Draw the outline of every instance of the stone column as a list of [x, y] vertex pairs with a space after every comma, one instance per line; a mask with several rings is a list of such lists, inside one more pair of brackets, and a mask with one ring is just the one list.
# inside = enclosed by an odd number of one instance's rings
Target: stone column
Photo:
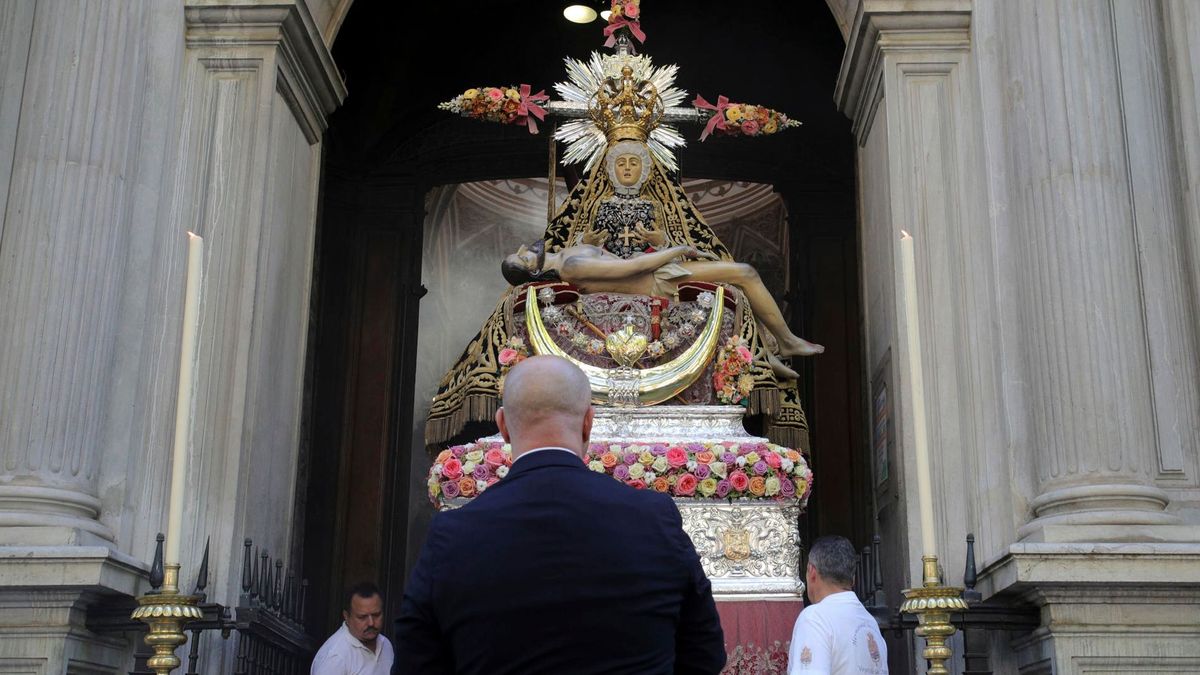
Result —
[[[1183, 382], [1165, 382], [1174, 369], [1154, 371], [1155, 360], [1177, 357], [1188, 343], [1188, 331], [1168, 307], [1180, 293], [1179, 260], [1171, 258], [1175, 223], [1156, 214], [1150, 204], [1173, 207], [1172, 194], [1158, 195], [1171, 171], [1151, 153], [1170, 140], [1153, 128], [1160, 94], [1147, 79], [1161, 74], [1158, 63], [1138, 73], [1136, 51], [1158, 48], [1155, 32], [1138, 36], [1137, 4], [1063, 0], [1052, 3], [1006, 3], [1001, 10], [1001, 42], [1009, 81], [998, 83], [1007, 92], [1005, 166], [1009, 181], [1010, 217], [1004, 225], [1014, 256], [1010, 262], [1017, 294], [1016, 310], [1023, 355], [1023, 384], [1030, 444], [1036, 464], [1036, 495], [1028, 505], [1034, 519], [1019, 530], [1020, 537], [1035, 540], [1121, 540], [1144, 526], [1175, 524], [1177, 517], [1167, 512], [1168, 494], [1156, 484], [1162, 443], [1180, 443], [1164, 436], [1192, 413], [1174, 411], [1174, 396], [1195, 396], [1186, 369]], [[1175, 420], [1160, 427], [1164, 414]]]
[[1, 163], [12, 167], [0, 229], [0, 440], [0, 544], [111, 543], [112, 531], [97, 519], [100, 505], [96, 490], [105, 397], [111, 378], [125, 255], [128, 248], [130, 190], [126, 178], [134, 171], [144, 87], [143, 44], [148, 2], [93, 0], [42, 0], [0, 4], [0, 69], [3, 85], [1, 153], [11, 148]]

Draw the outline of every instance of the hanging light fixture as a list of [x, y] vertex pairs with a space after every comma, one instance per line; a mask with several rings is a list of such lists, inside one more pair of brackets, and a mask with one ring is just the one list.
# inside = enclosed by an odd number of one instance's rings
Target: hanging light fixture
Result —
[[575, 23], [584, 24], [592, 22], [597, 18], [597, 12], [591, 7], [581, 4], [573, 4], [564, 8], [563, 12], [563, 16], [568, 20]]
[[611, 14], [611, 10], [604, 10], [599, 13], [600, 18], [606, 22], [608, 21]]

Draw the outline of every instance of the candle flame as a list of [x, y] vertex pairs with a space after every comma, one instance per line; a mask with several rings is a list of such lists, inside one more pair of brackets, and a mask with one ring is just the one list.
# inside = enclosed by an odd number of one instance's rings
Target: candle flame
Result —
[[901, 234], [901, 240], [910, 239], [912, 238], [910, 234], [905, 230], [902, 229], [900, 232]]
[[191, 231], [187, 231], [187, 234], [190, 240], [197, 239], [203, 239], [201, 236]]

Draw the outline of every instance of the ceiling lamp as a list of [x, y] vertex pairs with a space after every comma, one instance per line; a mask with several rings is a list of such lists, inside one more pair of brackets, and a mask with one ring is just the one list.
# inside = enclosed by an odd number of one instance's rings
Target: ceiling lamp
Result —
[[563, 16], [568, 20], [575, 23], [584, 24], [592, 22], [597, 18], [597, 12], [592, 8], [585, 5], [577, 4], [566, 6], [563, 11]]
[[607, 22], [611, 14], [611, 10], [604, 10], [599, 13], [601, 19]]

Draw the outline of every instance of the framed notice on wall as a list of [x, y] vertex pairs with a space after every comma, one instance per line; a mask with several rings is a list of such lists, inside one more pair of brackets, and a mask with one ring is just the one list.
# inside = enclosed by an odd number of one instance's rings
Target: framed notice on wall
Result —
[[876, 369], [872, 379], [871, 398], [871, 451], [873, 473], [875, 478], [874, 486], [878, 489], [886, 489], [890, 475], [890, 459], [893, 455], [894, 441], [894, 426], [891, 413], [891, 403], [889, 387], [891, 368], [890, 348], [885, 353]]

